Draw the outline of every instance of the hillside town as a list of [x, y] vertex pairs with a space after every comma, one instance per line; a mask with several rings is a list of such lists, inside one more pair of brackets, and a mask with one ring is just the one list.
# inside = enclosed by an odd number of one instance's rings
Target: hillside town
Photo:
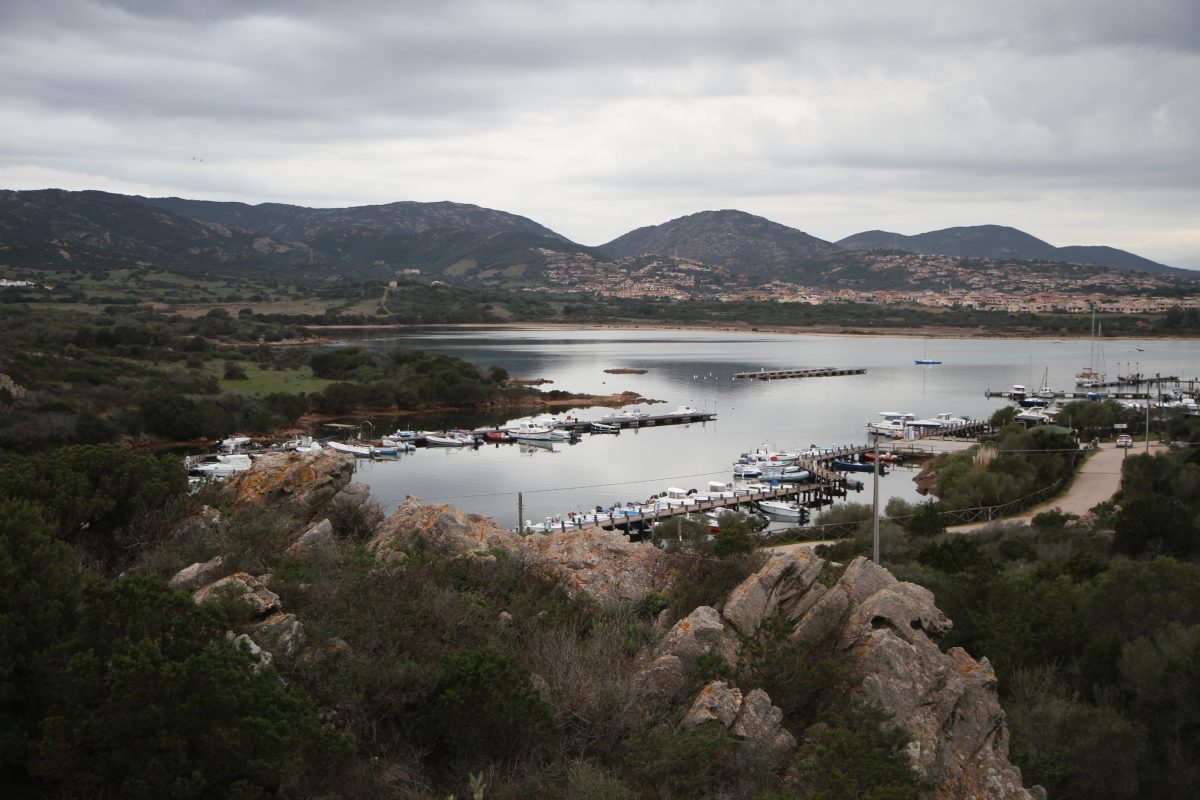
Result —
[[861, 254], [858, 270], [835, 264], [826, 275], [828, 285], [816, 286], [778, 278], [764, 283], [726, 269], [675, 257], [637, 257], [606, 264], [582, 255], [543, 251], [547, 261], [542, 286], [526, 289], [532, 292], [630, 298], [715, 299], [727, 302], [764, 301], [811, 304], [857, 303], [967, 309], [1013, 313], [1089, 313], [1093, 308], [1103, 312], [1129, 314], [1164, 312], [1174, 307], [1200, 308], [1200, 284], [1165, 275], [1059, 262], [1000, 261], [991, 259], [880, 251]]

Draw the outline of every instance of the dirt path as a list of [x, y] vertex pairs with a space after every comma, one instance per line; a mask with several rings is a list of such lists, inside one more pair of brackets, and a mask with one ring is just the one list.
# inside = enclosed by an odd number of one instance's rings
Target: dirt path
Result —
[[[1039, 513], [1056, 508], [1064, 512], [1082, 516], [1097, 504], [1112, 498], [1120, 486], [1122, 462], [1127, 455], [1145, 453], [1144, 444], [1137, 444], [1131, 449], [1119, 449], [1111, 444], [1105, 444], [1083, 464], [1066, 493], [1029, 509], [1018, 515], [998, 520], [973, 523], [948, 527], [950, 531], [963, 532], [976, 530], [999, 523], [1026, 523]], [[1163, 445], [1151, 444], [1150, 453], [1160, 452], [1167, 448]]]

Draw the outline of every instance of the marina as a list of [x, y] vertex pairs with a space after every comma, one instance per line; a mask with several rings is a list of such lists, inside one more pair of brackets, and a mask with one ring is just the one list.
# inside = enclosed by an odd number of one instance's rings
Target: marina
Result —
[[[417, 452], [357, 460], [355, 480], [366, 484], [388, 513], [408, 496], [492, 517], [503, 527], [514, 528], [521, 522], [627, 504], [631, 498], [647, 498], [670, 486], [704, 486], [710, 481], [736, 483], [731, 460], [767, 439], [777, 451], [813, 451], [804, 460], [841, 478], [821, 498], [838, 503], [858, 498], [853, 489], [874, 479], [870, 472], [838, 474], [827, 465], [835, 456], [861, 462], [872, 449], [866, 426], [884, 407], [913, 412], [915, 421], [947, 409], [962, 428], [909, 429], [904, 439], [880, 438], [881, 452], [902, 456], [879, 481], [881, 504], [894, 497], [913, 503], [924, 500], [911, 480], [922, 457], [968, 445], [991, 414], [1012, 401], [984, 396], [984, 387], [1022, 383], [1036, 387], [1044, 371], [1046, 385], [1069, 386], [1088, 353], [1088, 341], [950, 339], [938, 341], [938, 356], [946, 363], [933, 369], [913, 365], [913, 338], [898, 337], [813, 336], [697, 331], [651, 331], [527, 328], [515, 330], [420, 329], [348, 340], [350, 344], [440, 352], [468, 359], [482, 368], [497, 365], [514, 375], [544, 375], [569, 391], [607, 395], [629, 390], [662, 402], [624, 410], [629, 416], [614, 423], [600, 421], [623, 413], [608, 407], [573, 407], [556, 414], [579, 435], [563, 441], [509, 441], [503, 430], [517, 422], [510, 413], [372, 416], [363, 437], [381, 443], [369, 431], [407, 433]], [[1200, 343], [1186, 340], [1110, 341], [1109, 353], [1136, 352], [1141, 373], [1190, 376], [1200, 358]], [[781, 381], [731, 380], [752, 365], [783, 370], [798, 362], [842, 364], [867, 371], [830, 381]], [[456, 428], [473, 434], [476, 444], [458, 447], [426, 447], [415, 438], [428, 432], [440, 435]], [[335, 440], [352, 441], [364, 419], [350, 418], [332, 431]], [[611, 375], [604, 370], [625, 363], [646, 373]], [[524, 497], [524, 514], [518, 514], [518, 494]], [[698, 413], [675, 415], [681, 407]], [[789, 524], [773, 518], [773, 527]]]

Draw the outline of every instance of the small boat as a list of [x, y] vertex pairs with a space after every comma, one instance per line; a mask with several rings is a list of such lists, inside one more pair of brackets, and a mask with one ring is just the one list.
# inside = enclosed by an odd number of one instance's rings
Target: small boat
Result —
[[762, 476], [762, 469], [754, 465], [737, 463], [733, 467], [733, 476], [736, 478], [757, 478]]
[[596, 421], [589, 422], [589, 431], [593, 433], [615, 434], [619, 434], [621, 429], [618, 425], [608, 424]]
[[687, 405], [681, 405], [673, 412], [671, 412], [671, 416], [679, 416], [683, 417], [690, 416], [695, 416], [703, 413]]
[[514, 438], [510, 432], [497, 430], [495, 431], [488, 431], [483, 434], [483, 437], [486, 442], [493, 443], [499, 443], [510, 442], [514, 440]]
[[250, 468], [252, 464], [250, 457], [245, 454], [233, 454], [231, 455], [216, 455], [215, 459], [193, 464], [189, 469], [190, 473], [197, 476], [217, 479], [226, 478]]
[[763, 500], [757, 503], [758, 509], [763, 513], [775, 519], [804, 522], [808, 519], [808, 510], [795, 501]]
[[1009, 393], [1009, 398], [1018, 402], [1025, 398], [1028, 393], [1024, 385], [1014, 384]]
[[249, 446], [252, 440], [248, 437], [244, 436], [235, 436], [224, 439], [219, 442], [219, 448], [225, 452], [230, 453], [240, 448]]
[[537, 423], [531, 420], [524, 420], [507, 429], [508, 433], [514, 438], [519, 441], [555, 441], [560, 439], [549, 426]]
[[367, 458], [373, 456], [373, 449], [371, 445], [357, 445], [330, 440], [326, 444], [327, 447], [341, 453]]
[[410, 442], [405, 440], [397, 439], [390, 437], [383, 437], [380, 441], [380, 445], [375, 449], [393, 449], [397, 452], [411, 452], [416, 450], [416, 446]]
[[321, 443], [309, 436], [300, 436], [287, 440], [279, 445], [279, 449], [287, 451], [302, 452], [315, 452], [322, 449]]
[[928, 358], [927, 345], [927, 340], [925, 343], [923, 357], [915, 360], [915, 365], [939, 365], [943, 363], [939, 360]]
[[426, 434], [423, 438], [427, 447], [460, 447], [472, 445], [474, 441], [458, 434], [448, 433], [446, 434]]
[[623, 409], [614, 415], [601, 418], [601, 421], [607, 423], [632, 423], [636, 424], [649, 418], [650, 414], [641, 408], [633, 407]]
[[[838, 459], [831, 462], [831, 467], [836, 470], [854, 472], [874, 472], [875, 468], [875, 464], [847, 461]], [[880, 463], [879, 470], [881, 475], [886, 474], [886, 468]]]
[[[885, 452], [879, 453], [878, 458], [881, 464], [888, 463], [898, 463], [902, 461], [902, 456], [898, 454]], [[871, 450], [862, 454], [863, 461], [874, 461], [877, 455]]]

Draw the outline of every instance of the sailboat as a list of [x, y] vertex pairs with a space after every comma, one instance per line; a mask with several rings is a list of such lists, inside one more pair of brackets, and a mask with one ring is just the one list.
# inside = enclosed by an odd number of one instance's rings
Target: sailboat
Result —
[[919, 359], [915, 359], [915, 365], [938, 365], [942, 364], [942, 361], [928, 358], [927, 345], [927, 340], [924, 341], [924, 353], [923, 357]]
[[1104, 373], [1103, 358], [1103, 345], [1100, 339], [1101, 329], [1095, 318], [1096, 310], [1093, 305], [1092, 314], [1092, 338], [1089, 364], [1082, 369], [1076, 376], [1077, 382], [1077, 387], [1086, 388], [1102, 387], [1105, 383], [1106, 377]]

